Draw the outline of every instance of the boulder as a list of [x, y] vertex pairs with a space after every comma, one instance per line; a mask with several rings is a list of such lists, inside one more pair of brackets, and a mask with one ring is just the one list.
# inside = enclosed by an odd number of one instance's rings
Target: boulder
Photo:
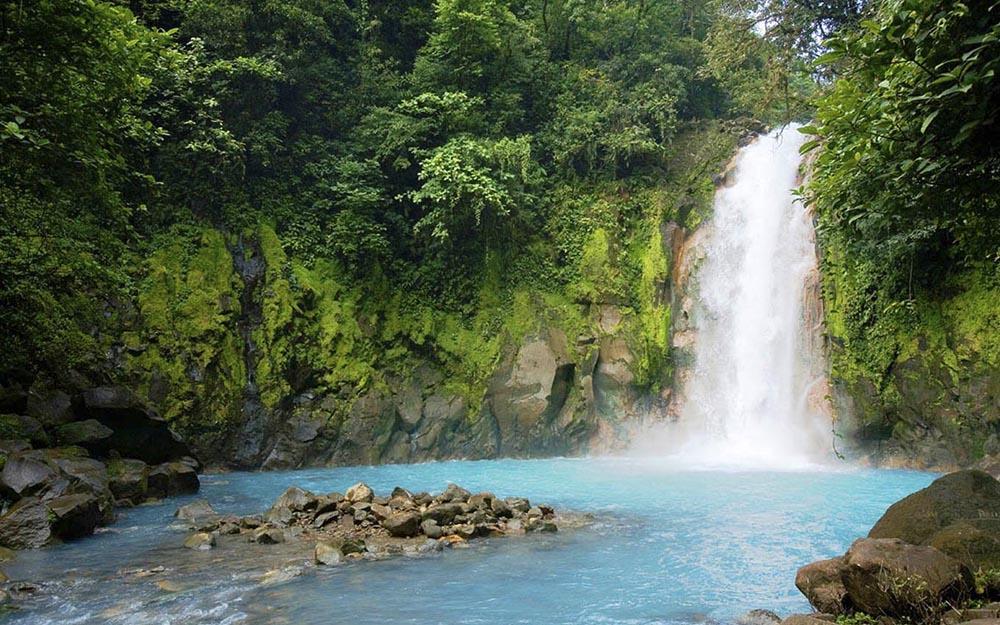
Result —
[[199, 499], [189, 504], [183, 505], [176, 510], [174, 516], [180, 520], [198, 522], [218, 515], [206, 499]]
[[423, 520], [432, 519], [442, 526], [451, 524], [455, 517], [464, 512], [462, 504], [458, 503], [444, 503], [427, 508], [422, 515]]
[[983, 519], [981, 520], [964, 520], [953, 523], [931, 535], [923, 543], [965, 563], [973, 571], [983, 570], [984, 571], [1000, 569], [1000, 519]]
[[121, 456], [140, 459], [150, 464], [157, 464], [192, 455], [190, 450], [169, 427], [166, 421], [153, 413], [129, 390], [123, 387], [108, 386], [89, 389], [83, 393], [81, 409], [84, 415], [97, 420], [114, 433], [107, 439], [107, 448], [118, 452]]
[[26, 440], [36, 447], [47, 447], [51, 442], [42, 424], [36, 419], [27, 415], [11, 414], [0, 414], [0, 429], [6, 432], [7, 438]]
[[935, 533], [958, 521], [974, 519], [1000, 519], [1000, 482], [985, 472], [977, 470], [963, 470], [946, 475], [936, 480], [929, 486], [893, 504], [873, 527], [869, 533], [869, 538], [897, 538], [915, 545], [925, 544]]
[[846, 568], [846, 564], [843, 557], [829, 559], [814, 562], [799, 569], [795, 579], [795, 585], [815, 609], [823, 613], [842, 614], [848, 611], [849, 607], [846, 602], [847, 591], [844, 585], [843, 578]]
[[870, 614], [889, 615], [900, 618], [911, 618], [922, 621], [939, 609], [946, 602], [957, 603], [968, 597], [974, 588], [974, 581], [968, 566], [932, 547], [911, 545], [897, 539], [858, 539], [844, 557], [843, 581], [852, 609]]
[[250, 539], [253, 542], [261, 544], [274, 544], [283, 543], [285, 539], [284, 533], [281, 529], [272, 527], [261, 527], [253, 532]]
[[316, 508], [319, 500], [313, 493], [294, 486], [286, 489], [272, 505], [272, 509], [279, 508], [287, 508], [294, 512], [300, 512]]
[[444, 534], [443, 530], [434, 519], [427, 519], [421, 522], [420, 528], [421, 532], [429, 538], [434, 539], [441, 538]]
[[44, 389], [32, 389], [27, 395], [26, 411], [28, 415], [33, 417], [46, 426], [53, 427], [73, 420], [71, 400], [70, 395], [60, 390]]
[[442, 493], [438, 498], [438, 500], [444, 503], [459, 502], [459, 503], [468, 501], [472, 495], [469, 491], [455, 484], [449, 484], [447, 488]]
[[162, 497], [193, 493], [198, 491], [200, 484], [195, 469], [185, 462], [168, 462], [153, 467], [149, 472], [147, 478], [148, 494], [155, 497]]
[[78, 445], [95, 454], [105, 453], [107, 449], [107, 441], [113, 434], [112, 430], [95, 419], [66, 423], [56, 427], [56, 437], [61, 445]]
[[329, 542], [320, 541], [316, 545], [314, 551], [314, 559], [317, 564], [326, 565], [330, 566], [339, 564], [343, 562], [344, 556], [341, 552], [340, 546]]
[[374, 493], [370, 487], [363, 483], [358, 483], [345, 491], [345, 499], [350, 502], [355, 503], [363, 502], [366, 503], [371, 503], [374, 497]]
[[216, 539], [214, 534], [206, 532], [195, 532], [188, 536], [184, 542], [184, 547], [192, 550], [205, 551], [212, 549], [216, 544]]
[[134, 505], [143, 502], [147, 497], [149, 467], [143, 461], [134, 459], [124, 459], [110, 461], [108, 466], [109, 480], [109, 487], [116, 501], [127, 502]]
[[382, 521], [382, 525], [393, 537], [410, 537], [415, 536], [419, 533], [421, 520], [420, 516], [416, 512], [408, 511], [392, 513], [389, 517]]
[[29, 549], [40, 548], [49, 542], [52, 537], [49, 516], [49, 509], [41, 500], [35, 497], [25, 497], [14, 504], [0, 519], [0, 545], [13, 549]]
[[496, 498], [490, 502], [490, 508], [494, 515], [501, 518], [510, 518], [513, 514], [513, 513], [509, 505], [503, 500]]
[[60, 538], [69, 540], [91, 535], [101, 520], [102, 514], [98, 499], [94, 494], [71, 494], [54, 498], [46, 503], [50, 514], [52, 532]]
[[40, 452], [32, 451], [14, 453], [8, 457], [0, 474], [0, 485], [4, 492], [19, 497], [33, 494], [43, 490], [59, 477], [58, 469], [45, 459]]
[[737, 625], [778, 625], [782, 619], [774, 611], [763, 609], [754, 609], [749, 611], [736, 619]]

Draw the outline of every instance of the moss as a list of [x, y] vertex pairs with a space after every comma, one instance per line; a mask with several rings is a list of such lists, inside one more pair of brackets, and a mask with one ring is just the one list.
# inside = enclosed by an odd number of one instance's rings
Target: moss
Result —
[[211, 228], [182, 228], [162, 237], [146, 263], [145, 278], [140, 282], [138, 296], [139, 322], [125, 333], [126, 343], [134, 347], [126, 366], [130, 375], [148, 395], [154, 380], [167, 391], [158, 407], [162, 415], [185, 432], [224, 428], [238, 418], [242, 390], [246, 377], [237, 325], [240, 309], [239, 295], [242, 283], [234, 271], [232, 259], [223, 234]]

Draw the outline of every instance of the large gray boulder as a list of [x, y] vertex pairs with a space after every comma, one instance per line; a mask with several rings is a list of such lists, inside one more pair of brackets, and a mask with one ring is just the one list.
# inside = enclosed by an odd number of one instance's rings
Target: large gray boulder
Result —
[[0, 519], [0, 546], [16, 549], [33, 549], [42, 547], [50, 541], [52, 537], [49, 515], [49, 508], [39, 499], [35, 497], [25, 497], [14, 504]]
[[149, 472], [147, 478], [148, 495], [152, 497], [164, 497], [197, 492], [200, 486], [196, 470], [190, 465], [180, 461], [163, 463], [152, 468]]
[[95, 419], [72, 422], [56, 426], [56, 438], [61, 445], [78, 445], [93, 453], [102, 453], [106, 451], [107, 441], [112, 435], [113, 431]]
[[956, 604], [967, 598], [975, 588], [972, 573], [966, 565], [932, 547], [911, 545], [897, 539], [868, 539], [857, 540], [844, 556], [843, 580], [850, 608], [869, 614], [886, 615], [923, 621], [948, 602]]
[[380, 523], [393, 537], [409, 537], [416, 536], [420, 531], [420, 526], [421, 518], [419, 514], [413, 511], [404, 511], [391, 514]]
[[102, 513], [98, 498], [92, 494], [85, 494], [81, 493], [61, 496], [50, 500], [47, 504], [50, 514], [52, 533], [62, 539], [69, 540], [91, 535], [100, 522]]
[[59, 477], [59, 469], [47, 460], [41, 452], [30, 450], [12, 454], [8, 457], [0, 474], [0, 486], [7, 494], [19, 497], [30, 495], [46, 489]]
[[147, 498], [149, 467], [144, 461], [133, 459], [112, 460], [108, 466], [109, 478], [109, 487], [116, 501], [127, 504], [136, 505], [143, 502]]

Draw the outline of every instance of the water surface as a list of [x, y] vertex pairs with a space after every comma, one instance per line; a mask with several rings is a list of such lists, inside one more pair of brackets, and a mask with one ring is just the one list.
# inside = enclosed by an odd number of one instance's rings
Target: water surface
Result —
[[[930, 483], [934, 475], [907, 471], [849, 470], [785, 472], [685, 471], [653, 461], [611, 458], [454, 462], [203, 476], [203, 493], [219, 512], [245, 514], [260, 511], [292, 483], [317, 492], [340, 491], [362, 479], [382, 494], [398, 484], [413, 490], [439, 491], [452, 481], [472, 490], [530, 497], [534, 501], [596, 514], [593, 526], [552, 535], [474, 541], [471, 549], [449, 551], [429, 557], [353, 563], [333, 568], [304, 567], [304, 573], [285, 583], [261, 587], [258, 576], [274, 563], [241, 562], [205, 565], [211, 557], [179, 547], [186, 533], [169, 527], [174, 509], [191, 497], [123, 512], [117, 525], [93, 538], [21, 555], [3, 568], [12, 579], [49, 580], [41, 594], [8, 620], [13, 623], [144, 624], [392, 624], [682, 624], [731, 620], [751, 608], [766, 607], [784, 614], [809, 609], [792, 582], [798, 565], [842, 553], [853, 539], [864, 534], [890, 503]], [[140, 578], [121, 571], [161, 564], [168, 568], [163, 574]]]

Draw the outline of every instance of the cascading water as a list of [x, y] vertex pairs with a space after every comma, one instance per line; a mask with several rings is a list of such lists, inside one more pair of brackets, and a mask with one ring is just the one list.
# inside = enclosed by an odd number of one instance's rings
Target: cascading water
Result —
[[686, 461], [692, 464], [791, 467], [813, 463], [830, 455], [830, 422], [808, 397], [819, 382], [825, 382], [811, 336], [814, 329], [806, 319], [806, 285], [816, 270], [813, 226], [805, 205], [794, 196], [800, 162], [799, 148], [804, 139], [794, 125], [758, 138], [738, 154], [727, 185], [717, 190], [703, 258], [695, 273], [697, 299], [691, 324], [696, 328], [694, 367], [682, 385], [678, 423], [657, 440]]

